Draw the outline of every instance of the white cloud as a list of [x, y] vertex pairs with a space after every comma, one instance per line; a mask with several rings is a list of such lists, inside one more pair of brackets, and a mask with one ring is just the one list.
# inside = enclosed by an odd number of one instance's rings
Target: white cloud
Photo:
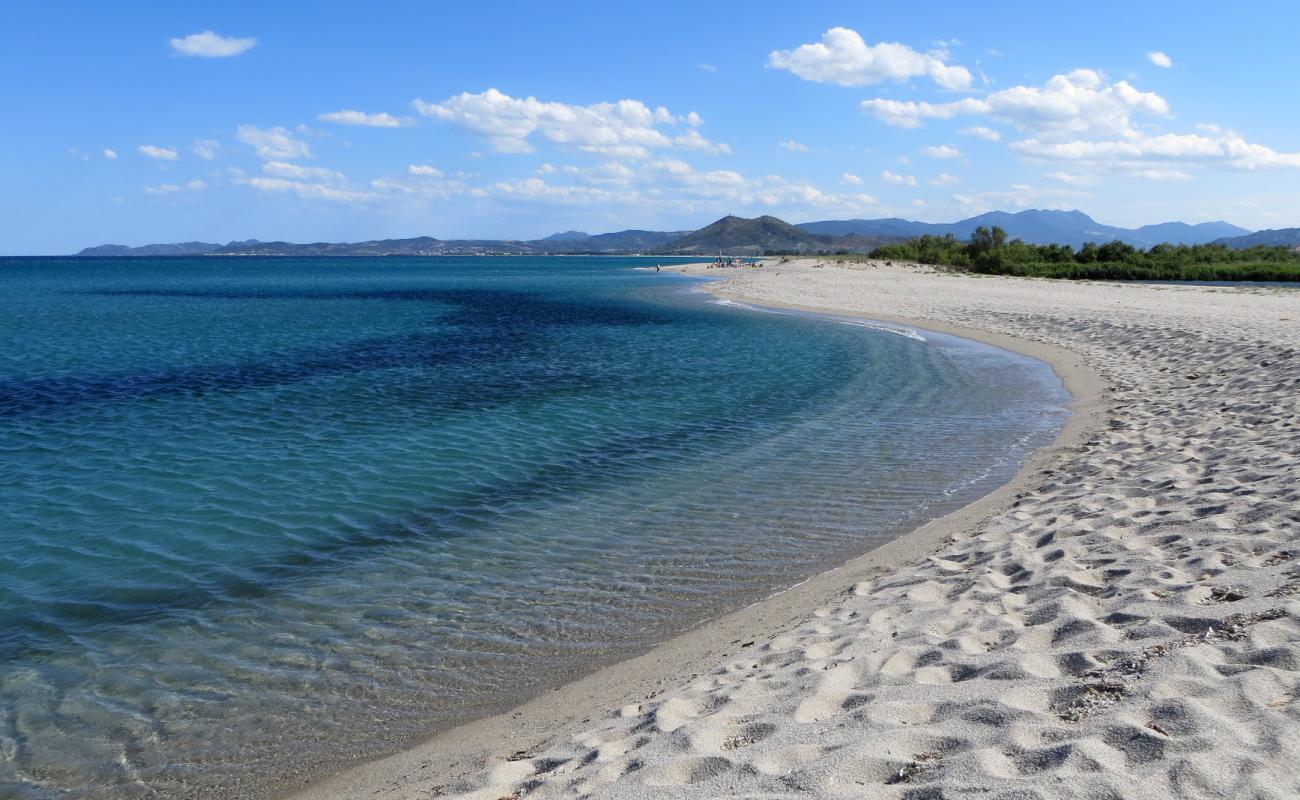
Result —
[[171, 184], [164, 184], [144, 187], [144, 192], [153, 195], [166, 195], [184, 192], [198, 192], [207, 189], [207, 185], [202, 179], [194, 179], [183, 185]]
[[778, 142], [779, 146], [793, 152], [809, 152], [809, 147], [792, 139], [789, 140], [782, 140]]
[[[861, 193], [836, 194], [823, 191], [807, 181], [793, 180], [777, 175], [750, 177], [733, 170], [697, 170], [688, 163], [673, 158], [638, 162], [635, 169], [619, 162], [609, 162], [594, 168], [568, 167], [553, 169], [546, 176], [498, 182], [491, 187], [491, 195], [514, 202], [544, 203], [562, 205], [599, 204], [605, 206], [615, 204], [641, 208], [640, 213], [653, 213], [657, 209], [689, 210], [693, 213], [720, 213], [726, 211], [750, 210], [754, 213], [801, 213], [815, 208], [819, 214], [863, 214], [876, 207], [877, 201], [869, 195]], [[555, 180], [560, 174], [570, 177], [569, 183]]]
[[887, 124], [898, 127], [909, 128], [917, 128], [922, 126], [925, 119], [950, 119], [961, 114], [978, 114], [987, 112], [987, 102], [971, 98], [967, 98], [956, 102], [939, 104], [878, 98], [861, 101], [860, 106], [866, 111]]
[[1046, 179], [1073, 186], [1086, 186], [1095, 185], [1099, 179], [1094, 176], [1088, 175], [1080, 175], [1058, 171], [1054, 171], [1043, 175]]
[[1187, 181], [1194, 180], [1193, 176], [1181, 170], [1165, 168], [1135, 168], [1126, 173], [1131, 177], [1147, 180], [1166, 181]]
[[863, 184], [863, 179], [858, 175], [848, 172], [844, 172], [841, 176], [841, 182], [847, 185], [859, 186]]
[[926, 204], [926, 200], [918, 198], [911, 201], [912, 206], [916, 208], [923, 208]]
[[448, 178], [440, 171], [425, 165], [409, 165], [407, 174], [416, 179], [408, 181], [385, 179], [375, 179], [369, 184], [381, 199], [403, 199], [409, 201], [425, 201], [433, 199], [445, 200], [453, 197], [467, 195], [478, 198], [489, 196], [489, 192], [483, 188], [470, 186], [465, 179], [473, 177], [460, 172], [453, 178]]
[[117, 152], [111, 148], [104, 148], [102, 151], [102, 155], [104, 159], [111, 160], [116, 160], [118, 156]]
[[974, 194], [954, 194], [952, 198], [957, 206], [958, 213], [968, 216], [993, 210], [1005, 210], [1009, 208], [1027, 208], [1031, 207], [1046, 208], [1069, 208], [1076, 204], [1080, 194], [1077, 190], [1053, 189], [1045, 192], [1024, 184], [1014, 184], [1005, 191], [991, 191]]
[[349, 203], [363, 203], [376, 199], [376, 193], [358, 191], [338, 186], [274, 177], [258, 177], [246, 178], [241, 182], [262, 192], [294, 194], [303, 198]]
[[[715, 143], [702, 136], [698, 131], [692, 128], [685, 133], [673, 138], [673, 144], [678, 147], [716, 154], [731, 154], [730, 144], [722, 143]], [[699, 117], [692, 112], [692, 116]]]
[[174, 149], [145, 144], [138, 147], [138, 152], [146, 157], [158, 160], [174, 161], [179, 159], [179, 153]]
[[960, 178], [954, 175], [947, 173], [940, 173], [938, 176], [928, 181], [929, 184], [937, 186], [945, 186], [960, 183]]
[[257, 43], [256, 38], [243, 38], [223, 37], [209, 30], [203, 32], [169, 40], [170, 45], [176, 53], [184, 56], [213, 57], [229, 57], [241, 54], [254, 47]]
[[929, 146], [922, 148], [920, 152], [929, 157], [939, 159], [954, 159], [960, 157], [962, 154], [960, 150], [949, 145], [945, 145]]
[[881, 173], [882, 180], [892, 185], [904, 185], [914, 187], [918, 185], [915, 176], [898, 174], [888, 170], [886, 170]]
[[202, 159], [207, 160], [212, 160], [216, 158], [220, 151], [221, 147], [219, 143], [214, 140], [206, 139], [196, 141], [192, 146], [192, 151]]
[[1173, 66], [1172, 60], [1168, 55], [1161, 51], [1154, 51], [1147, 54], [1148, 61], [1157, 66], [1168, 69]]
[[635, 193], [623, 193], [601, 188], [588, 186], [551, 184], [540, 178], [534, 177], [520, 180], [499, 182], [492, 188], [500, 196], [515, 199], [553, 202], [563, 204], [629, 202], [635, 200]]
[[965, 67], [946, 65], [946, 53], [940, 52], [925, 54], [899, 43], [882, 43], [869, 46], [856, 31], [841, 27], [828, 29], [819, 43], [804, 44], [790, 51], [774, 51], [769, 54], [768, 66], [789, 71], [805, 80], [833, 83], [844, 86], [863, 86], [889, 80], [902, 81], [915, 77], [927, 76], [941, 87], [948, 89], [967, 89], [973, 81], [970, 72]]
[[384, 112], [376, 113], [369, 113], [353, 110], [342, 110], [318, 115], [318, 120], [340, 124], [371, 127], [393, 128], [411, 124], [407, 121]]
[[[613, 157], [647, 158], [652, 150], [676, 147], [715, 152], [730, 152], [728, 145], [712, 143], [693, 129], [702, 122], [698, 115], [676, 116], [663, 107], [651, 108], [636, 99], [580, 106], [557, 102], [543, 102], [533, 97], [513, 98], [493, 88], [478, 94], [463, 93], [438, 103], [430, 103], [417, 99], [412, 104], [420, 114], [456, 124], [487, 138], [494, 151], [502, 153], [528, 153], [535, 149], [530, 139], [535, 133], [557, 145]], [[660, 128], [684, 123], [693, 128], [678, 137], [671, 137]]]
[[718, 68], [714, 65], [709, 63], [700, 63], [695, 66], [701, 70], [709, 72], [716, 72]]
[[1230, 131], [1216, 135], [1185, 134], [1139, 135], [1117, 140], [1073, 140], [1061, 142], [1047, 142], [1032, 138], [1012, 143], [1011, 147], [1024, 155], [1061, 160], [1098, 163], [1112, 168], [1145, 169], [1153, 162], [1217, 165], [1245, 171], [1285, 168], [1300, 168], [1300, 152], [1291, 153], [1279, 152], [1265, 146], [1248, 142], [1237, 133]]
[[1000, 141], [1003, 135], [997, 130], [984, 126], [971, 126], [961, 129], [959, 132], [965, 135], [971, 136], [988, 141]]
[[311, 157], [310, 149], [307, 143], [295, 138], [283, 126], [265, 130], [249, 125], [240, 125], [237, 130], [237, 138], [240, 142], [253, 146], [260, 157], [267, 159], [284, 160]]
[[269, 161], [262, 164], [262, 170], [268, 174], [280, 177], [296, 179], [307, 179], [334, 182], [340, 182], [346, 180], [346, 176], [339, 172], [319, 167], [305, 167], [297, 164], [279, 161]]
[[1079, 69], [1066, 74], [1053, 76], [1043, 87], [1018, 86], [990, 93], [984, 99], [970, 98], [939, 104], [878, 98], [862, 101], [863, 109], [890, 125], [912, 128], [921, 126], [926, 119], [949, 119], [963, 115], [987, 115], [1044, 136], [1093, 135], [1132, 135], [1136, 130], [1131, 117], [1136, 114], [1163, 116], [1169, 115], [1169, 104], [1157, 94], [1139, 91], [1125, 81], [1109, 84], [1095, 70]]

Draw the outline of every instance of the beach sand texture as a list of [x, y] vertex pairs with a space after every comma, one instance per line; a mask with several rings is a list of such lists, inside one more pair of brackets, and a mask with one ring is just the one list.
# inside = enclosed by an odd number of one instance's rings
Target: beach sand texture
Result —
[[[1300, 293], [1294, 290], [1080, 283], [952, 275], [914, 266], [773, 264], [761, 270], [736, 270], [710, 290], [732, 300], [861, 315], [963, 334], [1051, 356], [1077, 393], [1099, 388], [1074, 427], [995, 498], [893, 543], [894, 568], [844, 569], [813, 579], [827, 588], [785, 596], [811, 605], [696, 632], [695, 674], [627, 685], [622, 706], [578, 709], [565, 724], [536, 723], [522, 737], [506, 714], [312, 786], [307, 797], [640, 798], [791, 797], [878, 798], [1300, 798]], [[559, 692], [572, 707], [614, 695]], [[654, 670], [652, 656], [623, 669]]]

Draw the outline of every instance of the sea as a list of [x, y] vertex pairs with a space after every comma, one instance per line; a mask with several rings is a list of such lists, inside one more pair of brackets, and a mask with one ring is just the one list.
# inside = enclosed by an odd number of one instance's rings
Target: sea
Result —
[[800, 581], [974, 500], [1009, 480], [1029, 454], [1053, 440], [1068, 415], [1069, 396], [1048, 365], [992, 346], [918, 329], [714, 301], [700, 278], [654, 269], [674, 259], [576, 257], [0, 259], [0, 798], [268, 797], [341, 765], [392, 752], [436, 732], [508, 707]]

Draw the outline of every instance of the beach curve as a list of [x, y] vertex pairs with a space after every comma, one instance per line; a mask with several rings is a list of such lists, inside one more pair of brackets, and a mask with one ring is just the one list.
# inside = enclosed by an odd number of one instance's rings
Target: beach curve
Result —
[[[779, 635], [843, 593], [846, 585], [860, 585], [941, 547], [953, 534], [1010, 505], [1032, 477], [1101, 424], [1105, 408], [1105, 379], [1077, 354], [1059, 346], [968, 326], [885, 314], [861, 315], [846, 310], [763, 299], [761, 305], [818, 314], [839, 315], [959, 336], [1048, 362], [1072, 395], [1071, 416], [1052, 444], [1032, 454], [1009, 482], [964, 507], [924, 525], [831, 570], [809, 578], [762, 601], [723, 616], [658, 645], [645, 654], [609, 666], [550, 691], [506, 713], [468, 722], [395, 754], [354, 764], [283, 796], [303, 800], [319, 800], [367, 795], [398, 798], [455, 792], [479, 774], [490, 774], [488, 796], [499, 787], [499, 781], [526, 770], [504, 766], [529, 761], [556, 742], [577, 734], [613, 710], [619, 714], [693, 680], [721, 660]], [[707, 283], [706, 290], [725, 300], [730, 281]], [[672, 268], [676, 271], [704, 274], [702, 264]], [[756, 301], [737, 294], [733, 300]]]

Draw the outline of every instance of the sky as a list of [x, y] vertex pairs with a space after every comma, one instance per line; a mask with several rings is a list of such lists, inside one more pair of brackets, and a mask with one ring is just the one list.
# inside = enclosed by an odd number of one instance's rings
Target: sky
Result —
[[943, 222], [992, 210], [1081, 209], [1103, 223], [1129, 227], [1171, 220], [1224, 220], [1252, 229], [1300, 226], [1300, 103], [1295, 103], [1300, 6], [1293, 3], [919, 2], [462, 3], [75, 2], [7, 0], [0, 7], [6, 41], [0, 55], [0, 254], [63, 254], [96, 244], [242, 240], [341, 241], [417, 236], [528, 239], [566, 230], [694, 230], [725, 214], [778, 216], [789, 221], [894, 217]]

